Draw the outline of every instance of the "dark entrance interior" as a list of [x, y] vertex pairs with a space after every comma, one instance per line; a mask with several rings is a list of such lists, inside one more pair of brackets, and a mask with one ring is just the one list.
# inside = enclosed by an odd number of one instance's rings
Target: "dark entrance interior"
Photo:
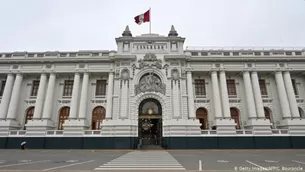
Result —
[[162, 112], [161, 105], [157, 100], [150, 98], [143, 101], [142, 101], [139, 107], [139, 119], [138, 126], [139, 146], [141, 147], [151, 145], [161, 146], [162, 144]]

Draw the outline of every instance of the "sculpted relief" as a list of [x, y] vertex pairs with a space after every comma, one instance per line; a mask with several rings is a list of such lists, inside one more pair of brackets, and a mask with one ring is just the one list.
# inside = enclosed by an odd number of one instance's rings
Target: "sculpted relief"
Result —
[[162, 83], [159, 77], [153, 73], [150, 73], [145, 75], [140, 79], [139, 84], [135, 85], [135, 93], [138, 94], [142, 92], [159, 92], [165, 95], [166, 85]]
[[158, 59], [157, 58], [155, 54], [151, 53], [147, 53], [144, 57], [145, 58], [141, 59], [138, 61], [139, 65], [139, 69], [141, 69], [145, 67], [150, 67], [154, 66], [159, 69], [163, 68], [162, 67], [162, 60]]

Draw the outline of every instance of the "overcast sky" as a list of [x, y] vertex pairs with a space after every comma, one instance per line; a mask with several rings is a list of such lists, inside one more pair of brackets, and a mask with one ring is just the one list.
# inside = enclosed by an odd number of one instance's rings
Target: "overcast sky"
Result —
[[61, 51], [94, 50], [116, 50], [116, 44], [114, 38], [120, 36], [128, 24], [133, 35], [138, 35], [150, 32], [148, 23], [140, 25], [134, 24], [134, 17], [139, 14], [143, 13], [151, 7], [152, 32], [163, 35], [167, 35], [171, 25], [173, 24], [180, 35], [186, 38], [185, 46], [274, 46], [297, 47], [305, 47], [305, 0], [0, 0], [0, 52], [15, 51], [53, 51], [57, 50]]

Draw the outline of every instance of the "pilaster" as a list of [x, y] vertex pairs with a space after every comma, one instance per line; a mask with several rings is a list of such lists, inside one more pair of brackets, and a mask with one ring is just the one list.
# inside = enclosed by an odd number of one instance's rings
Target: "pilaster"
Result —
[[113, 87], [114, 83], [113, 85], [114, 79], [114, 72], [112, 71], [109, 72], [108, 84], [107, 99], [106, 114], [106, 119], [111, 119], [112, 117], [112, 107], [113, 99], [112, 101], [113, 97]]
[[195, 119], [196, 117], [195, 111], [194, 98], [193, 86], [192, 73], [191, 69], [188, 69], [187, 72], [187, 83], [188, 97], [188, 101], [189, 117], [191, 119]]

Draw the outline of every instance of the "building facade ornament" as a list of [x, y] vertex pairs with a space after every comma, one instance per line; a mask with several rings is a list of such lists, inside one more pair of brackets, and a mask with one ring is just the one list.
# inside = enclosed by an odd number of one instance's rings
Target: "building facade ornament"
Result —
[[147, 53], [144, 57], [143, 59], [138, 60], [139, 65], [139, 69], [143, 69], [145, 67], [151, 67], [155, 66], [156, 68], [161, 69], [162, 67], [162, 61], [161, 59], [157, 59], [157, 56], [155, 54], [151, 53]]
[[127, 69], [123, 69], [121, 73], [121, 79], [124, 80], [129, 80], [130, 78], [129, 70]]
[[171, 79], [174, 80], [175, 80], [175, 81], [180, 79], [180, 77], [178, 69], [172, 69], [171, 74]]
[[138, 94], [142, 92], [159, 92], [163, 94], [165, 94], [166, 90], [166, 85], [162, 83], [161, 79], [158, 77], [152, 72], [149, 73], [145, 75], [140, 79], [139, 84], [136, 84], [135, 87], [135, 94]]

